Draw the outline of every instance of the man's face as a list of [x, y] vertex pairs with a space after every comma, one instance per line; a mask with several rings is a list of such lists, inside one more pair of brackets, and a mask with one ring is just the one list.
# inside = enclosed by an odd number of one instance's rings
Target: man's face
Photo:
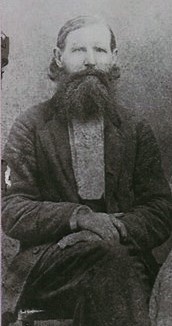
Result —
[[112, 52], [110, 45], [111, 39], [111, 35], [109, 30], [106, 25], [100, 24], [96, 24], [92, 25], [89, 25], [76, 30], [69, 33], [65, 41], [65, 48], [60, 54], [60, 60], [63, 66], [68, 73], [76, 73], [86, 69], [87, 68], [95, 68], [96, 70], [100, 70], [104, 72], [108, 72], [114, 64], [116, 60], [116, 51]]

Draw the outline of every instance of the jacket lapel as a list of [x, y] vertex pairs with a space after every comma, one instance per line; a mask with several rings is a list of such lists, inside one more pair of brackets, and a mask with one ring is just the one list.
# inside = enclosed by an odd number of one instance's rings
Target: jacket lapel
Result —
[[54, 176], [54, 182], [56, 181], [58, 185], [61, 185], [59, 190], [63, 201], [68, 201], [69, 199], [74, 202], [78, 202], [77, 188], [72, 166], [72, 161], [69, 142], [68, 126], [65, 118], [62, 114], [58, 114], [58, 112], [55, 112], [51, 120], [47, 121], [44, 127], [39, 133], [41, 142], [41, 147], [42, 145], [49, 161], [51, 172]]
[[[124, 134], [122, 130], [121, 124], [117, 124], [114, 120], [112, 115], [112, 118], [107, 117], [105, 124], [105, 186], [105, 198], [107, 211], [108, 213], [120, 210], [118, 209], [118, 204], [119, 180], [124, 160], [125, 150]], [[113, 201], [111, 200], [113, 196]]]

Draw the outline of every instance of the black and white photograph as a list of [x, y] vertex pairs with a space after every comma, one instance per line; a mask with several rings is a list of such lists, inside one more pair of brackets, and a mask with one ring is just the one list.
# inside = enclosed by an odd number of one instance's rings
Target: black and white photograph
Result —
[[1, 240], [1, 326], [172, 326], [172, 36], [172, 4], [170, 0], [2, 0], [1, 11], [2, 22], [1, 31]]

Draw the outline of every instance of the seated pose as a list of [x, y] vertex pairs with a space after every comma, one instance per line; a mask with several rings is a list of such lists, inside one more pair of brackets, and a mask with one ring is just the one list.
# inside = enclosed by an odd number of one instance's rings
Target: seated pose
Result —
[[110, 27], [103, 21], [89, 16], [81, 16], [66, 22], [59, 32], [52, 62], [50, 66], [50, 76], [57, 84], [56, 92], [51, 99], [24, 112], [16, 119], [9, 136], [4, 153], [4, 192], [2, 212], [2, 226], [7, 235], [20, 241], [20, 249], [9, 269], [5, 283], [4, 306], [4, 323], [8, 323], [20, 308], [33, 308], [50, 310], [65, 318], [71, 318], [75, 326], [149, 326], [149, 298], [157, 271], [157, 265], [151, 253], [152, 249], [165, 241], [170, 236], [172, 206], [170, 190], [162, 169], [159, 149], [151, 128], [145, 121], [139, 120], [128, 110], [118, 105], [116, 97], [116, 80], [119, 76], [119, 70], [116, 64], [117, 53], [115, 36]]

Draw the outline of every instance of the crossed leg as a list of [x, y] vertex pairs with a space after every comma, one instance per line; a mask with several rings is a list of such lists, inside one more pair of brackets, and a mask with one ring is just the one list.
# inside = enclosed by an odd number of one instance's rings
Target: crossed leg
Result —
[[151, 289], [145, 266], [139, 257], [130, 255], [127, 247], [118, 243], [113, 248], [109, 249], [100, 241], [91, 242], [81, 241], [62, 249], [56, 244], [49, 247], [35, 267], [30, 276], [30, 279], [24, 292], [23, 301], [23, 306], [43, 308], [59, 312], [58, 315], [64, 318], [73, 318], [73, 326], [149, 326], [148, 305]]

